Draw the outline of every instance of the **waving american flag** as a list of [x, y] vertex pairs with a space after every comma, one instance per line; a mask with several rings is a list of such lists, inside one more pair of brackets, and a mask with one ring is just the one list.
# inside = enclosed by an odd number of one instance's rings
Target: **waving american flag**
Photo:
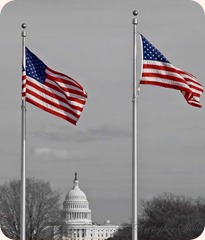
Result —
[[40, 108], [45, 111], [64, 119], [75, 125], [79, 118], [86, 102], [87, 95], [82, 86], [76, 81], [70, 77], [61, 73], [55, 71], [46, 66], [42, 61], [27, 48], [26, 49], [26, 73], [24, 69], [23, 72], [22, 96], [25, 97], [26, 101]]
[[203, 88], [202, 86], [193, 75], [187, 72], [175, 67], [166, 59], [164, 55], [153, 46], [145, 37], [140, 34], [141, 39], [143, 48], [143, 58], [142, 77], [139, 84], [149, 84], [173, 89], [180, 90], [188, 103], [193, 106], [201, 107], [199, 100], [200, 97], [203, 92]]

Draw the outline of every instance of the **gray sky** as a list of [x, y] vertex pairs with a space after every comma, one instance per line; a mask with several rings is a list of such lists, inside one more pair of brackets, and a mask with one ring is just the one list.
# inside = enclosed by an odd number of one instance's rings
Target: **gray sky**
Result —
[[[75, 78], [87, 91], [88, 99], [77, 126], [72, 125], [31, 105], [27, 104], [27, 176], [33, 176], [50, 181], [53, 188], [62, 191], [62, 201], [72, 186], [75, 171], [77, 170], [81, 189], [86, 193], [92, 212], [92, 220], [101, 224], [106, 218], [117, 224], [130, 220], [131, 214], [132, 125], [132, 27], [133, 10], [138, 10], [138, 29], [148, 40], [166, 56], [173, 65], [194, 74], [200, 83], [205, 86], [204, 50], [205, 34], [205, 18], [203, 10], [198, 4], [189, 0], [74, 0], [15, 0], [4, 7], [0, 16], [0, 50], [1, 54], [0, 123], [0, 184], [20, 176], [21, 145], [21, 23], [27, 22], [27, 46], [32, 51], [51, 68]], [[202, 110], [188, 105], [179, 91], [145, 85], [140, 88], [138, 138], [139, 143], [138, 160], [138, 190], [139, 200], [149, 199], [165, 191], [194, 197], [205, 196], [205, 97], [201, 96]]]

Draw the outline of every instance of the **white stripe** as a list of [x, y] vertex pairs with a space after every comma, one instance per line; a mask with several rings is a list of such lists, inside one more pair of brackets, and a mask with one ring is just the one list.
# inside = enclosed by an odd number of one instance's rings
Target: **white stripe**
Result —
[[22, 80], [22, 85], [25, 84], [26, 84], [26, 79]]
[[[54, 86], [59, 88], [60, 90], [64, 92], [65, 95], [69, 97], [78, 98], [84, 100], [86, 99], [84, 96], [72, 93], [68, 92], [70, 91], [65, 91], [59, 87], [59, 85], [63, 87], [67, 88], [66, 85], [59, 82], [58, 81], [58, 85], [55, 81], [50, 80], [46, 78], [46, 82]], [[74, 89], [74, 88], [72, 89], [80, 91], [78, 90], [80, 89]]]
[[144, 60], [143, 59], [144, 64], [148, 64], [160, 66], [164, 66], [176, 69], [178, 68], [176, 68], [170, 63], [162, 62], [158, 61]]
[[193, 104], [197, 105], [201, 107], [201, 104], [197, 101], [192, 100], [188, 100], [188, 103], [195, 103]]
[[[192, 94], [189, 94], [187, 97], [188, 100], [190, 96], [191, 96], [190, 100], [193, 100], [199, 102], [200, 100], [200, 98], [199, 97]], [[182, 91], [183, 96], [187, 95], [186, 94], [186, 92]]]
[[[49, 81], [52, 85], [52, 83], [56, 83], [57, 86], [59, 87], [59, 86], [63, 88], [70, 89], [84, 93], [82, 91], [82, 90], [77, 87], [76, 87], [72, 85], [66, 84], [62, 82], [58, 81], [57, 80], [53, 81], [47, 78], [46, 79], [47, 83]], [[68, 93], [67, 91], [66, 93]]]
[[201, 104], [200, 105], [199, 101], [190, 99], [190, 100], [187, 101], [190, 103], [194, 103], [200, 106]]
[[[35, 92], [38, 95], [54, 103], [54, 104], [58, 104], [59, 106], [60, 108], [60, 106], [64, 107], [68, 109], [75, 114], [79, 115], [79, 117], [82, 111], [77, 110], [70, 107], [70, 106], [63, 102], [56, 100], [56, 99], [49, 96], [43, 93], [38, 91], [34, 88], [29, 87], [28, 89]], [[34, 96], [33, 95], [32, 93], [28, 93], [27, 91], [26, 96], [28, 99], [30, 95]], [[44, 104], [48, 104], [50, 103], [46, 103]], [[49, 104], [52, 105], [52, 103]], [[71, 112], [70, 114], [72, 114]]]
[[42, 106], [53, 111], [57, 113], [59, 113], [72, 119], [75, 121], [76, 121], [79, 119], [77, 118], [71, 114], [68, 113], [60, 109], [55, 107], [40, 100], [32, 95], [28, 94], [27, 93], [26, 98], [27, 98], [32, 100]]
[[202, 91], [199, 91], [193, 88], [191, 88], [191, 89], [193, 93], [201, 95], [202, 93]]
[[[180, 69], [173, 66], [172, 64], [168, 63], [161, 62], [155, 61], [144, 60], [144, 63], [147, 64], [155, 65], [163, 67], [164, 66], [175, 69], [182, 72], [183, 73], [177, 73], [171, 72], [167, 70], [166, 71], [164, 70], [152, 69], [150, 65], [150, 70], [149, 68], [145, 68], [144, 67], [143, 72], [148, 73], [155, 73], [167, 75], [174, 76], [180, 79], [181, 79], [186, 82], [190, 89], [192, 89], [192, 87], [188, 84], [192, 84], [192, 85], [197, 87], [201, 89], [203, 93], [203, 87], [201, 85], [194, 76], [188, 73], [187, 73]], [[196, 91], [195, 89], [194, 91]], [[188, 79], [185, 79], [186, 78]]]
[[[187, 83], [190, 87], [190, 88], [194, 90], [192, 91], [197, 91], [201, 93], [203, 92], [203, 88], [201, 86], [190, 81], [187, 81]], [[197, 90], [193, 87], [199, 88]]]
[[186, 82], [191, 84], [203, 90], [203, 89], [202, 85], [198, 82], [196, 78], [192, 78], [188, 75], [183, 74], [181, 75], [185, 78]]
[[[56, 82], [58, 85], [64, 88], [67, 88], [78, 91], [83, 93], [82, 89], [77, 86], [76, 83], [73, 82], [74, 85], [75, 83], [75, 86], [74, 86], [70, 84], [69, 83], [67, 79], [66, 82], [58, 81], [59, 80], [55, 77], [57, 76], [53, 76], [56, 78], [55, 80], [51, 80], [47, 78], [46, 79], [50, 81], [50, 83]], [[59, 78], [63, 80], [64, 80], [63, 78], [59, 77], [57, 78]], [[48, 76], [52, 76], [53, 75], [48, 74]], [[71, 80], [70, 82], [72, 82]]]
[[[25, 84], [26, 84], [26, 75], [25, 71], [23, 71], [22, 74], [22, 85]], [[25, 79], [23, 79], [24, 77]]]
[[168, 79], [153, 77], [142, 77], [142, 81], [146, 81], [151, 83], [153, 82], [157, 82], [163, 84], [167, 84], [171, 86], [178, 86], [188, 89], [190, 91], [191, 91], [190, 87], [187, 84], [175, 81], [170, 80]]
[[[144, 68], [143, 71], [145, 73], [152, 73], [159, 74], [163, 76], [172, 76], [182, 80], [182, 81], [186, 81], [185, 80], [180, 74], [166, 70], [154, 69], [151, 67], [149, 68]], [[175, 81], [177, 81], [176, 79]]]
[[[68, 106], [71, 110], [73, 105], [74, 107], [76, 106], [82, 108], [83, 108], [84, 104], [79, 103], [75, 101], [72, 101], [66, 98], [64, 94], [60, 92], [53, 89], [46, 87], [48, 88], [44, 88], [44, 85], [40, 85], [38, 84], [42, 89], [46, 89], [48, 92], [53, 93], [60, 97], [61, 97], [67, 101], [71, 106]], [[33, 88], [31, 86], [27, 85], [27, 88], [29, 89]], [[34, 88], [33, 91], [35, 92], [39, 91], [38, 90]], [[32, 83], [36, 84], [35, 82]], [[48, 96], [48, 97], [52, 98], [49, 96]], [[57, 99], [56, 101], [58, 101]], [[40, 93], [41, 95], [41, 92]]]
[[[168, 64], [164, 65], [166, 64], [161, 64], [156, 61], [156, 63], [151, 63], [151, 67], [150, 65], [149, 68], [145, 68], [144, 67], [143, 72], [148, 73], [155, 73], [163, 75], [167, 75], [176, 77], [177, 78], [182, 80], [183, 81], [187, 81], [183, 78], [186, 76], [186, 78], [192, 79], [193, 81], [196, 79], [193, 79], [189, 76], [185, 74], [182, 74], [167, 70], [163, 70], [157, 69], [152, 68], [152, 64], [154, 66], [156, 65], [161, 67], [165, 66], [176, 70], [181, 71], [180, 69], [176, 69], [173, 65]], [[146, 62], [148, 62], [147, 60]]]
[[[46, 99], [54, 103], [60, 105], [58, 106], [62, 106], [66, 108], [67, 108], [73, 112], [79, 115], [80, 115], [82, 111], [79, 111], [70, 107], [69, 105], [63, 102], [59, 101], [56, 99], [48, 95], [37, 90], [37, 89], [30, 86], [26, 88], [34, 92], [40, 96], [41, 96]], [[32, 94], [28, 94], [27, 92], [26, 97], [29, 95], [30, 95], [34, 96]], [[47, 102], [46, 104], [48, 104]]]
[[[29, 77], [27, 77], [28, 80], [39, 87], [43, 89], [48, 91], [49, 92], [56, 94], [56, 95], [61, 97], [65, 99], [70, 104], [74, 106], [79, 106], [77, 107], [83, 108], [84, 104], [83, 104], [73, 101], [66, 99], [65, 95], [64, 94], [60, 92], [50, 88], [40, 83], [34, 79], [33, 79]], [[39, 91], [35, 88], [34, 90], [31, 86], [27, 85], [27, 88], [32, 90], [32, 91], [36, 92]], [[72, 110], [72, 106], [68, 106], [71, 110]], [[40, 92], [37, 94], [41, 95], [42, 93]], [[49, 95], [47, 98], [47, 100], [49, 96], [51, 98]], [[80, 97], [77, 98], [80, 99]]]
[[78, 85], [80, 88], [80, 84], [78, 83], [74, 80], [68, 76], [63, 75], [65, 76], [63, 76], [58, 74], [56, 74], [52, 72], [47, 69], [46, 68], [46, 73], [50, 75], [51, 76], [56, 77], [54, 78], [59, 78], [63, 80], [69, 81], [76, 85]]

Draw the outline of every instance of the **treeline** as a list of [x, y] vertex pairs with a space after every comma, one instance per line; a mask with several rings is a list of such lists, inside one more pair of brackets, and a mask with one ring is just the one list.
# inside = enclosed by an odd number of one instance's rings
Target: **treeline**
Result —
[[[138, 218], [138, 239], [141, 240], [188, 240], [197, 238], [203, 232], [205, 225], [205, 198], [200, 197], [196, 199], [190, 198], [183, 196], [176, 195], [169, 193], [165, 193], [148, 201], [144, 201], [141, 203], [140, 212]], [[113, 238], [109, 238], [109, 240], [132, 240], [132, 223], [126, 223], [122, 225]]]
[[[138, 217], [138, 240], [188, 240], [197, 238], [202, 232], [205, 226], [205, 198], [200, 197], [196, 199], [190, 198], [180, 195], [176, 195], [169, 193], [164, 193], [153, 198], [153, 199], [141, 202]], [[26, 240], [52, 240], [55, 233], [55, 239], [60, 239], [63, 230], [63, 225], [61, 217], [60, 203], [61, 195], [58, 191], [52, 190], [50, 183], [42, 180], [37, 180], [33, 178], [28, 178], [26, 182]], [[20, 239], [20, 180], [11, 180], [11, 181], [0, 186], [0, 224], [4, 233], [8, 238], [18, 240]], [[109, 238], [109, 240], [132, 240], [132, 227], [131, 223], [124, 223], [115, 234], [113, 238]], [[62, 226], [56, 228], [53, 226]]]

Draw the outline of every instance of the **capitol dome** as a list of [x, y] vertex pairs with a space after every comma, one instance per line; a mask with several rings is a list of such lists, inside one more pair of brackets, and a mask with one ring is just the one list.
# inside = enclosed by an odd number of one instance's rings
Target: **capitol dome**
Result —
[[63, 203], [62, 216], [62, 228], [59, 230], [62, 232], [62, 236], [61, 240], [105, 240], [111, 237], [113, 237], [118, 228], [118, 226], [111, 224], [109, 220], [107, 220], [102, 224], [92, 223], [91, 218], [91, 211], [89, 208], [89, 203], [85, 194], [79, 187], [79, 183], [77, 173], [75, 173], [75, 177], [73, 182], [73, 186], [70, 190], [66, 195]]
[[73, 182], [73, 186], [71, 190], [66, 194], [65, 200], [63, 204], [63, 209], [62, 216], [66, 224], [92, 224], [91, 217], [91, 211], [89, 208], [89, 204], [86, 197], [85, 193], [79, 188], [79, 182], [77, 178], [77, 173], [75, 173], [75, 177]]
[[76, 175], [74, 181], [74, 185], [72, 189], [68, 192], [65, 198], [65, 200], [84, 200], [88, 201], [87, 200], [85, 193], [80, 189], [78, 185], [77, 174]]

